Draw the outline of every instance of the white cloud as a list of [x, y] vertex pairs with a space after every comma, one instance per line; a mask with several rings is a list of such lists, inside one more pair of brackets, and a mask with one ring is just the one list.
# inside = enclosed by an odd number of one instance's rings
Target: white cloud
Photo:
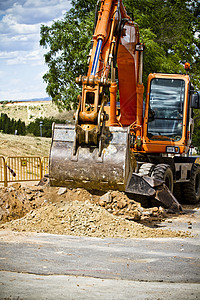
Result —
[[[19, 99], [28, 98], [29, 94], [32, 98], [40, 95], [46, 96], [45, 85], [43, 82], [42, 76], [48, 68], [44, 63], [44, 59], [43, 55], [47, 51], [39, 46], [41, 24], [50, 25], [54, 20], [62, 18], [64, 14], [70, 7], [70, 0], [0, 0], [0, 77], [4, 79], [0, 83], [0, 98], [15, 99], [14, 94]], [[12, 91], [8, 86], [12, 86]], [[35, 82], [34, 86], [31, 82]]]
[[3, 66], [0, 75], [0, 100], [12, 100], [19, 99], [17, 100], [24, 99], [42, 97], [46, 97], [47, 95], [45, 91], [46, 86], [41, 77], [37, 75], [39, 74], [43, 75], [46, 71], [46, 66], [28, 65], [20, 64], [15, 65], [11, 65]]
[[18, 23], [16, 17], [10, 14], [10, 15], [4, 15], [0, 23], [0, 32], [3, 32], [5, 36], [6, 33], [12, 33], [12, 35], [21, 34], [29, 34], [34, 33], [39, 31], [40, 25], [41, 24], [24, 24]]
[[4, 60], [7, 65], [25, 64], [28, 65], [44, 65], [43, 60], [41, 60], [42, 55], [43, 57], [44, 51], [45, 50], [39, 49], [38, 50], [28, 51], [30, 52], [24, 51], [15, 51], [9, 52], [3, 51], [5, 52], [0, 52], [0, 59]]
[[63, 12], [66, 12], [70, 7], [69, 1], [64, 1], [60, 0], [50, 1], [46, 0], [44, 1], [40, 0], [36, 1], [28, 0], [23, 3], [18, 3], [22, 1], [16, 1], [11, 7], [7, 8], [6, 13], [6, 15], [10, 15], [14, 16], [17, 22], [20, 23], [32, 24], [39, 23], [45, 23], [49, 21], [51, 21], [56, 18], [60, 18], [62, 16]]

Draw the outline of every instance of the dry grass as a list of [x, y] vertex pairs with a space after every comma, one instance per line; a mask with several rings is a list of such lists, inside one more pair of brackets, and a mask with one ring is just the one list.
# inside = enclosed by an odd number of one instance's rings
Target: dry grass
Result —
[[59, 111], [55, 104], [49, 103], [38, 103], [30, 102], [32, 103], [12, 104], [0, 104], [0, 115], [1, 113], [5, 113], [9, 116], [7, 117], [13, 118], [16, 120], [20, 119], [26, 123], [26, 125], [33, 121], [37, 118], [44, 117], [48, 118], [53, 117], [60, 120], [66, 120], [70, 122], [74, 121], [73, 120], [73, 113], [72, 111], [68, 112], [68, 111], [59, 112]]
[[26, 136], [17, 136], [5, 134], [0, 133], [0, 155], [7, 156], [26, 156], [30, 155], [43, 156], [48, 156], [50, 150], [51, 138], [45, 138]]
[[[32, 121], [38, 117], [46, 117], [48, 118], [53, 117], [57, 119], [63, 120], [67, 120], [69, 122], [73, 122], [73, 111], [67, 111], [59, 112], [58, 108], [54, 104], [50, 103], [38, 103], [30, 102], [32, 103], [10, 104], [0, 104], [0, 114], [5, 113], [11, 118], [18, 120], [19, 118], [27, 124], [28, 124]], [[5, 134], [0, 133], [0, 155], [7, 156], [26, 156], [30, 155], [43, 156], [47, 156], [49, 155], [51, 140], [50, 138], [45, 138], [26, 136], [17, 136]]]

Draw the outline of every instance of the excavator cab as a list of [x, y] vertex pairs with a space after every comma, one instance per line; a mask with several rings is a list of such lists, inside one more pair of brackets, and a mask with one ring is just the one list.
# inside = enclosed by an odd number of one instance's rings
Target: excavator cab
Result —
[[146, 153], [167, 153], [180, 154], [187, 153], [191, 140], [194, 125], [192, 117], [192, 111], [190, 103], [193, 92], [193, 89], [188, 75], [176, 74], [150, 74], [148, 79], [147, 96], [143, 129], [144, 134], [143, 139], [143, 148]]
[[149, 101], [149, 107], [154, 117], [152, 121], [148, 122], [147, 133], [148, 138], [152, 140], [156, 140], [160, 137], [162, 137], [162, 140], [172, 140], [179, 141], [182, 136], [183, 110], [184, 99], [185, 85], [184, 81], [179, 79], [175, 80], [173, 79], [169, 79], [155, 78], [157, 79], [152, 79], [151, 84], [150, 94]]

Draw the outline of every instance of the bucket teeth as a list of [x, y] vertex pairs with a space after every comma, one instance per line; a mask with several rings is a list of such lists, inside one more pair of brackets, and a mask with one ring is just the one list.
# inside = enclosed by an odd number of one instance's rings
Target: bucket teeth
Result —
[[168, 188], [164, 183], [158, 188], [157, 187], [155, 199], [159, 201], [167, 208], [172, 212], [173, 212], [177, 213], [183, 210], [181, 205], [180, 204]]
[[173, 212], [178, 212], [182, 211], [182, 207], [181, 206], [177, 200], [168, 188], [164, 183], [163, 181], [152, 178], [148, 176], [143, 176], [139, 174], [135, 173], [133, 173], [131, 178], [126, 189], [126, 192], [132, 194], [145, 196], [150, 197], [152, 197], [159, 202], [161, 206], [163, 206]]

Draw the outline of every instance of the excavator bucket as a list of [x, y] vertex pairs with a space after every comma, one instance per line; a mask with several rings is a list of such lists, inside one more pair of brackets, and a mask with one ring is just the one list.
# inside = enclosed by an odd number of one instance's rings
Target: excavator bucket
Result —
[[126, 193], [140, 195], [154, 198], [161, 206], [163, 206], [173, 212], [178, 212], [182, 211], [182, 207], [180, 204], [168, 188], [163, 181], [147, 176], [143, 176], [139, 174], [135, 173], [133, 173], [126, 189]]
[[78, 146], [76, 153], [74, 155], [74, 149], [76, 142], [76, 134], [75, 127], [71, 125], [57, 124], [53, 124], [53, 130], [52, 143], [50, 153], [49, 170], [50, 186], [56, 186], [71, 187], [75, 188], [80, 187], [90, 190], [94, 189], [99, 190], [107, 191], [112, 189], [117, 190], [124, 191], [131, 176], [133, 169], [133, 157], [131, 157], [129, 135], [129, 131], [127, 128], [115, 127], [110, 127], [105, 130], [103, 136], [104, 140], [102, 150], [99, 154], [99, 147], [84, 144]]

